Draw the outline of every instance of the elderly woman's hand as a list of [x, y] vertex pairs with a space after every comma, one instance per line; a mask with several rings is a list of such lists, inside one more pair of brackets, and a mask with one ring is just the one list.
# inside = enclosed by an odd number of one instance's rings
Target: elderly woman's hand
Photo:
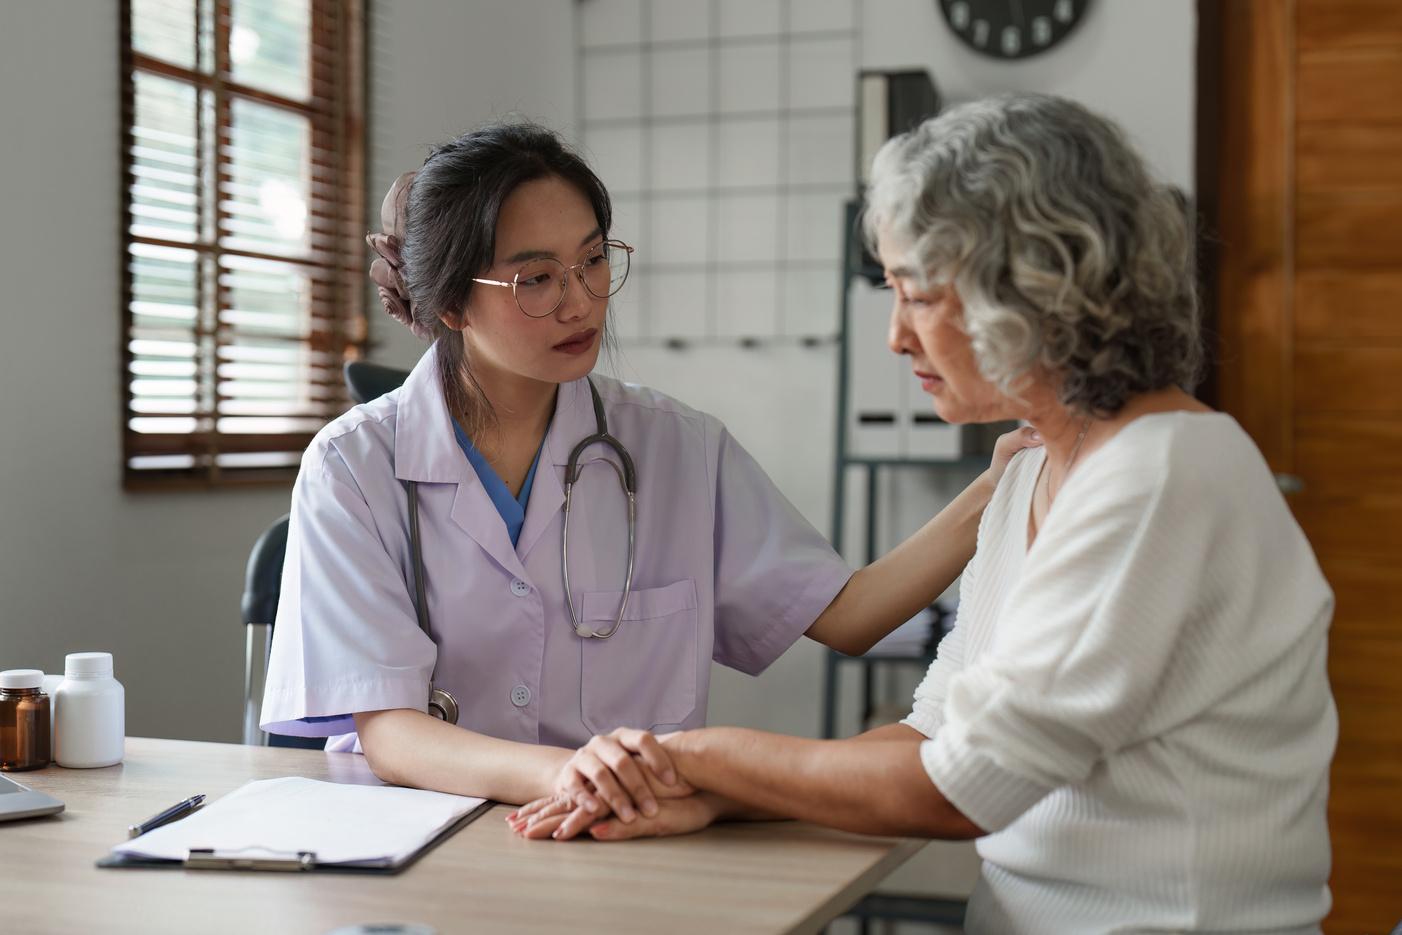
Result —
[[990, 467], [987, 473], [992, 483], [996, 486], [1013, 456], [1025, 448], [1043, 446], [1043, 441], [1040, 435], [1029, 425], [1001, 435], [995, 445]]
[[[567, 840], [585, 832], [597, 840], [625, 840], [634, 838], [668, 836], [691, 833], [708, 826], [725, 813], [729, 801], [710, 792], [700, 792], [683, 797], [662, 799], [656, 813], [649, 817], [636, 817], [632, 822], [624, 822], [614, 815], [599, 816], [572, 805], [569, 799], [561, 796], [552, 796], [525, 807], [508, 819], [514, 832], [528, 839], [552, 837], [558, 840]], [[535, 809], [529, 816], [521, 817], [528, 808]]]

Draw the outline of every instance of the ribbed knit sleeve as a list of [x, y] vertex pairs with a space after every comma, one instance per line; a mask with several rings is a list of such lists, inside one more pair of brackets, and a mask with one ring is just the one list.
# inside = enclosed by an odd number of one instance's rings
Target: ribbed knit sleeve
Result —
[[947, 685], [951, 676], [962, 668], [965, 631], [956, 626], [940, 643], [936, 658], [931, 664], [915, 693], [912, 711], [902, 722], [929, 737], [934, 737], [943, 723], [943, 714]]

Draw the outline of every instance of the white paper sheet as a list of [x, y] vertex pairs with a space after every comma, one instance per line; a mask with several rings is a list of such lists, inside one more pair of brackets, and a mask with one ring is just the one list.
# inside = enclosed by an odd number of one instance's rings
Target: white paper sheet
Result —
[[112, 853], [183, 861], [190, 850], [206, 848], [245, 857], [287, 856], [308, 851], [315, 852], [318, 864], [395, 864], [410, 857], [445, 828], [483, 803], [484, 799], [390, 786], [372, 786], [331, 783], [296, 777], [252, 781], [183, 819], [113, 847]]

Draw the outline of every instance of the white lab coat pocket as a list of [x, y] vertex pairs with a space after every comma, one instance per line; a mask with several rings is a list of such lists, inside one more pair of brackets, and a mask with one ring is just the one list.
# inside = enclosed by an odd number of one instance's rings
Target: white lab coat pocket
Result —
[[[604, 733], [619, 727], [652, 729], [660, 725], [680, 725], [697, 706], [698, 607], [695, 583], [689, 578], [661, 588], [632, 590], [619, 629], [608, 639], [584, 638], [582, 652], [581, 703], [583, 722], [592, 733]], [[594, 630], [609, 630], [617, 616], [622, 592], [583, 592], [582, 617]]]

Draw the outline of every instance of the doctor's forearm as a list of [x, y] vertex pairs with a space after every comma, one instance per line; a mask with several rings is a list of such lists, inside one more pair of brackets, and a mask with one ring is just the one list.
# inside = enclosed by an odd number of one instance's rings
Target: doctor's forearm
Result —
[[507, 741], [459, 728], [412, 709], [394, 709], [355, 714], [356, 727], [369, 765], [378, 778], [396, 784], [520, 804], [551, 793], [555, 777], [574, 752], [566, 749]]
[[974, 554], [980, 518], [992, 495], [995, 483], [984, 473], [914, 535], [865, 568], [859, 570], [807, 631], [808, 636], [846, 654], [859, 655], [933, 601], [955, 581]]

